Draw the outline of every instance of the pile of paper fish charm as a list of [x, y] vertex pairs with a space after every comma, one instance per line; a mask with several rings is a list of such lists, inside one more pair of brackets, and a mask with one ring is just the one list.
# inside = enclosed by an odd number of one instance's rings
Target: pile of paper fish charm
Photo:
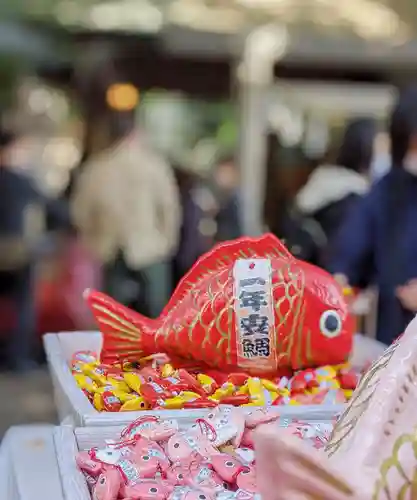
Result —
[[[257, 427], [277, 419], [276, 415], [265, 409], [255, 409], [245, 416], [234, 407], [225, 406], [214, 410], [204, 420], [199, 419], [185, 430], [180, 428], [176, 420], [161, 420], [152, 416], [145, 416], [135, 421], [122, 432], [119, 441], [107, 441], [103, 447], [79, 452], [75, 460], [85, 476], [94, 500], [219, 500], [250, 500], [258, 497], [256, 481], [253, 436]], [[288, 432], [299, 437], [315, 448], [323, 448], [328, 440], [332, 424], [314, 425], [298, 422], [276, 422], [283, 427], [288, 427]]]
[[215, 407], [220, 404], [239, 406], [272, 406], [322, 404], [340, 404], [349, 400], [357, 384], [359, 377], [347, 364], [333, 367], [329, 366], [298, 371], [293, 376], [272, 378], [251, 377], [243, 373], [224, 374], [213, 370], [203, 373], [195, 373], [182, 369], [175, 370], [165, 357], [152, 357], [134, 366], [130, 363], [109, 365], [100, 364], [95, 354], [90, 352], [79, 352], [74, 355], [72, 363], [72, 372], [79, 386], [97, 410], [110, 412], [173, 409], [191, 409]]

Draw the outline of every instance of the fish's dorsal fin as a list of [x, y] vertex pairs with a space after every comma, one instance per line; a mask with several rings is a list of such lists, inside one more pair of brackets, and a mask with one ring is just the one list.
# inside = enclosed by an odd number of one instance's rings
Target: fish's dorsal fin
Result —
[[230, 241], [219, 243], [211, 250], [198, 259], [191, 269], [184, 276], [181, 280], [168, 303], [164, 309], [162, 314], [166, 313], [173, 307], [204, 277], [229, 265], [237, 259], [262, 258], [274, 257], [276, 258], [295, 259], [282, 242], [270, 232], [260, 237], [243, 237]]

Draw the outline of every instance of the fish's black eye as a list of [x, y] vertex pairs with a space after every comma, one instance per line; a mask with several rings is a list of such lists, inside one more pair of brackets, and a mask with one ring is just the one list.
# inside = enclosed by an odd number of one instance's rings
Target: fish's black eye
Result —
[[146, 455], [142, 457], [143, 459], [143, 460], [147, 461], [151, 458], [147, 455]]
[[323, 335], [329, 338], [334, 338], [341, 334], [342, 328], [342, 321], [338, 312], [333, 310], [328, 310], [323, 313], [320, 318], [320, 330]]
[[176, 443], [172, 446], [176, 449], [179, 448], [180, 444], [178, 443]]
[[106, 483], [106, 479], [105, 477], [101, 477], [99, 481], [100, 484], [102, 485]]
[[158, 491], [158, 489], [153, 487], [154, 488], [150, 488], [150, 493], [157, 493]]
[[206, 500], [206, 496], [202, 494], [198, 496], [199, 500]]
[[233, 467], [234, 465], [235, 464], [231, 461], [226, 461], [225, 464], [226, 467]]

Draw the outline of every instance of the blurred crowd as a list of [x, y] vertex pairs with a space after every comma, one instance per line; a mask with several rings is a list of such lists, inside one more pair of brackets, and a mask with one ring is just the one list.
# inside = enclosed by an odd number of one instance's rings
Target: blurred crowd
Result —
[[[86, 152], [62, 196], [52, 199], [42, 194], [28, 174], [31, 169], [17, 164], [13, 157], [22, 137], [4, 126], [0, 133], [0, 311], [6, 332], [3, 352], [6, 365], [13, 370], [26, 371], [37, 365], [36, 334], [40, 315], [44, 315], [42, 329], [87, 329], [95, 327], [82, 299], [82, 290], [92, 286], [102, 289], [124, 304], [152, 317], [159, 315], [176, 285], [199, 257], [216, 243], [241, 236], [243, 232], [240, 222], [239, 173], [235, 150], [214, 158], [210, 176], [200, 176], [155, 150], [130, 113], [125, 113], [100, 139], [101, 146]], [[274, 223], [265, 220], [265, 229], [284, 239], [294, 255], [329, 270], [342, 285], [364, 290], [374, 285], [378, 293], [376, 337], [389, 344], [402, 332], [417, 308], [417, 232], [414, 225], [417, 215], [417, 88], [409, 88], [401, 92], [388, 124], [391, 146], [391, 157], [375, 156], [375, 141], [379, 132], [376, 122], [370, 118], [358, 118], [347, 123], [341, 142], [314, 166], [306, 182], [292, 199], [276, 207]], [[58, 255], [54, 276], [39, 283], [39, 268], [46, 255], [50, 262]], [[268, 186], [274, 198], [274, 185], [272, 181]]]
[[[205, 178], [192, 173], [189, 169], [163, 156], [152, 147], [144, 133], [136, 126], [133, 112], [117, 122], [103, 139], [105, 146], [83, 157], [79, 166], [74, 171], [66, 190], [57, 198], [50, 198], [41, 193], [30, 174], [31, 169], [17, 163], [14, 159], [23, 139], [5, 127], [0, 132], [0, 312], [2, 316], [1, 328], [4, 338], [3, 361], [8, 368], [20, 371], [30, 370], [37, 366], [37, 331], [80, 330], [94, 328], [91, 317], [82, 297], [83, 291], [90, 286], [102, 289], [123, 303], [150, 317], [158, 317], [177, 283], [199, 257], [217, 242], [241, 236], [238, 209], [238, 171], [233, 156], [220, 156], [214, 160], [211, 178]], [[41, 272], [42, 261], [47, 261], [49, 273]]]

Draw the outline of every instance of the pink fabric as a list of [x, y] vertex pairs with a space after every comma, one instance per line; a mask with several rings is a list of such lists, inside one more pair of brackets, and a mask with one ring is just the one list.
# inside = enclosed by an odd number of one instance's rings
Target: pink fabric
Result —
[[83, 297], [83, 292], [89, 288], [101, 289], [101, 273], [99, 264], [83, 246], [80, 242], [74, 239], [69, 246], [65, 255], [63, 281], [63, 300], [70, 316], [73, 320], [76, 328], [80, 330], [84, 329], [88, 329], [94, 325], [94, 321], [90, 310]]
[[326, 500], [352, 499], [357, 500], [383, 499], [387, 500], [396, 498], [413, 499], [417, 490], [417, 441], [415, 409], [417, 398], [417, 319], [414, 319], [400, 338], [374, 363], [363, 377], [348, 406], [335, 428], [326, 451], [309, 449], [304, 442], [271, 424], [256, 430], [254, 435], [257, 467], [257, 480], [263, 500], [280, 500], [308, 498], [319, 498]]
[[100, 288], [101, 284], [101, 273], [99, 265], [76, 238], [68, 241], [63, 253], [57, 256], [55, 271], [51, 277], [42, 280], [38, 285], [37, 296], [37, 304], [41, 331], [80, 330], [88, 330], [96, 327], [91, 313], [83, 297], [84, 290], [91, 287]]
[[308, 447], [300, 440], [283, 429], [278, 429], [276, 425], [271, 424], [260, 427], [255, 432], [256, 468], [258, 490], [263, 500], [300, 500], [310, 498], [319, 498], [323, 500], [366, 500], [360, 495], [354, 495], [354, 490], [344, 478], [342, 473], [333, 467], [323, 452]]

